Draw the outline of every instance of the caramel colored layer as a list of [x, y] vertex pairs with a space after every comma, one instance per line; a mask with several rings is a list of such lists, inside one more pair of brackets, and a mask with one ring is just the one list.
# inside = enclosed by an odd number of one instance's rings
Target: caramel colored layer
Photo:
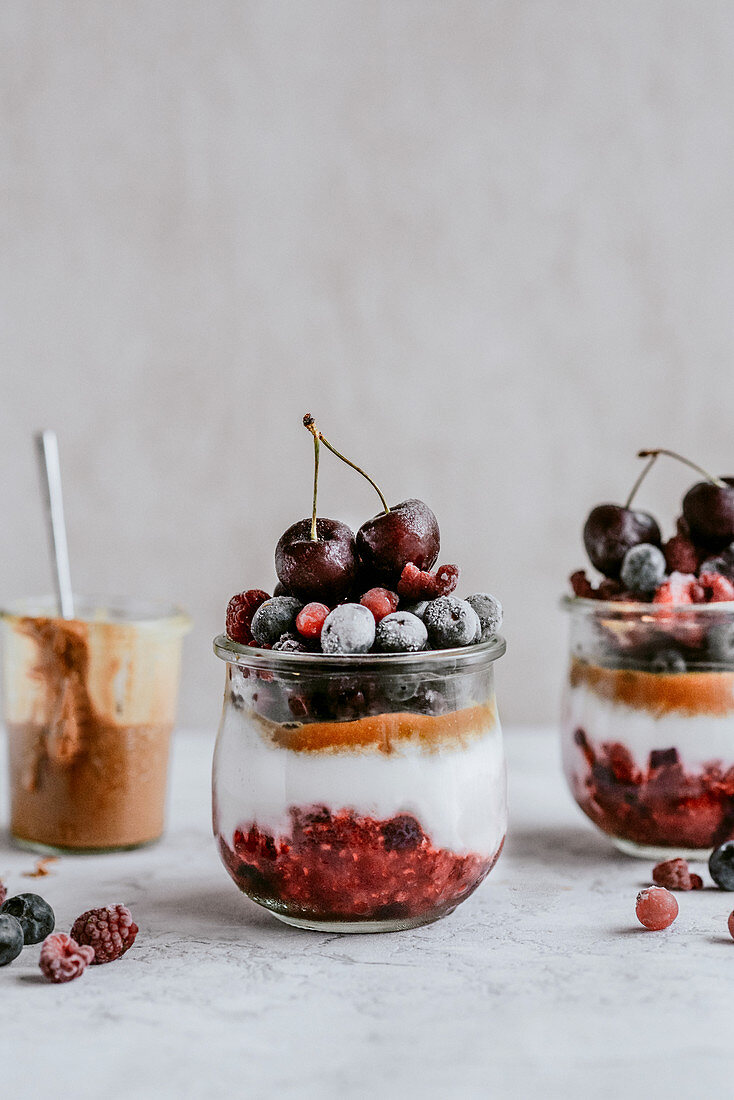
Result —
[[569, 674], [569, 682], [572, 687], [585, 686], [597, 696], [608, 701], [651, 712], [656, 718], [670, 713], [722, 716], [734, 714], [734, 672], [692, 672], [675, 674], [605, 668], [573, 659]]
[[280, 746], [296, 752], [319, 752], [361, 748], [390, 754], [400, 743], [415, 742], [425, 751], [438, 751], [452, 746], [460, 747], [488, 732], [498, 722], [494, 701], [438, 716], [407, 713], [386, 713], [349, 722], [328, 722], [289, 727], [264, 722], [273, 741]]

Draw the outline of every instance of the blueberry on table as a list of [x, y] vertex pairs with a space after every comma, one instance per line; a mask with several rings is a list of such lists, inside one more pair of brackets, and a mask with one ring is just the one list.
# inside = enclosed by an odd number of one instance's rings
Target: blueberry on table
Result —
[[620, 578], [624, 588], [639, 596], [652, 596], [665, 577], [667, 568], [665, 556], [660, 548], [648, 543], [641, 543], [629, 549], [624, 557], [620, 572]]
[[424, 615], [424, 622], [426, 626], [430, 643], [434, 649], [443, 649], [467, 646], [475, 642], [481, 636], [481, 625], [478, 615], [468, 602], [453, 596], [443, 596], [429, 603]]
[[377, 625], [375, 641], [377, 648], [383, 652], [417, 652], [426, 648], [428, 637], [427, 629], [422, 620], [415, 615], [405, 611], [399, 611], [386, 615]]
[[712, 852], [709, 861], [709, 869], [712, 879], [720, 889], [727, 891], [734, 891], [734, 839], [722, 844]]
[[277, 596], [263, 602], [255, 612], [250, 627], [253, 638], [259, 645], [272, 645], [278, 641], [284, 633], [296, 634], [296, 619], [303, 606], [300, 600], [290, 596]]
[[6, 913], [0, 913], [0, 967], [8, 965], [20, 954], [24, 945], [24, 936], [22, 927], [16, 918]]
[[7, 899], [0, 909], [0, 914], [7, 914], [15, 918], [21, 926], [25, 945], [42, 942], [53, 930], [55, 925], [55, 915], [50, 905], [38, 895], [33, 893], [23, 893]]
[[325, 619], [321, 634], [321, 646], [324, 653], [333, 654], [343, 654], [369, 652], [375, 640], [375, 621], [372, 611], [360, 604], [347, 604], [338, 605]]
[[503, 608], [499, 600], [489, 593], [478, 593], [468, 597], [466, 601], [474, 610], [479, 618], [482, 630], [482, 639], [486, 640], [495, 635], [501, 627], [503, 619]]

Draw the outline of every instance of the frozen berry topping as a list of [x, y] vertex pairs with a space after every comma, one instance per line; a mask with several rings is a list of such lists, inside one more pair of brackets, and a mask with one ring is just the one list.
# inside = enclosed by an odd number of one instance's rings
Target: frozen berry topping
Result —
[[427, 646], [428, 634], [427, 629], [422, 620], [409, 612], [399, 611], [388, 615], [382, 619], [377, 626], [375, 639], [377, 648], [383, 652], [417, 652], [422, 650]]
[[55, 924], [55, 917], [51, 906], [42, 898], [38, 895], [33, 893], [23, 893], [7, 899], [0, 908], [0, 913], [6, 913], [16, 918], [23, 929], [24, 941], [26, 945], [40, 942], [53, 931]]
[[410, 561], [404, 567], [397, 587], [399, 595], [404, 599], [416, 601], [426, 599], [432, 599], [449, 594], [454, 591], [457, 585], [460, 571], [457, 565], [447, 565], [439, 566], [435, 572], [420, 569]]
[[90, 946], [79, 945], [72, 937], [65, 933], [55, 933], [46, 938], [42, 946], [39, 961], [39, 967], [46, 978], [55, 983], [63, 983], [73, 980], [81, 975], [89, 964], [94, 961], [94, 949]]
[[139, 930], [133, 919], [129, 909], [121, 903], [88, 911], [75, 920], [71, 930], [71, 937], [79, 944], [91, 948], [93, 952], [92, 962], [99, 964], [110, 962], [119, 959], [133, 944]]
[[252, 634], [254, 641], [260, 645], [273, 645], [278, 642], [283, 634], [296, 632], [296, 619], [303, 605], [298, 599], [290, 596], [278, 596], [265, 601], [256, 610], [251, 623]]
[[359, 602], [371, 611], [377, 624], [385, 617], [396, 611], [399, 603], [399, 598], [397, 594], [385, 588], [375, 587], [363, 594]]
[[226, 616], [226, 632], [231, 639], [239, 644], [248, 645], [253, 639], [251, 631], [251, 625], [253, 617], [260, 605], [270, 598], [267, 593], [259, 589], [252, 589], [235, 595], [229, 601]]
[[5, 902], [7, 895], [7, 890], [4, 882], [0, 879], [0, 907]]
[[503, 609], [499, 600], [489, 593], [478, 593], [468, 597], [466, 602], [473, 608], [479, 618], [482, 630], [482, 639], [485, 640], [495, 635], [501, 627], [503, 619]]
[[652, 596], [666, 576], [666, 562], [664, 554], [658, 547], [650, 544], [640, 544], [629, 549], [623, 560], [620, 573], [620, 579], [625, 589], [639, 596]]
[[481, 624], [477, 614], [468, 602], [452, 596], [444, 596], [430, 603], [425, 612], [424, 619], [430, 641], [435, 648], [450, 648], [466, 646], [479, 640], [481, 636]]
[[641, 924], [649, 930], [661, 930], [670, 926], [675, 920], [678, 915], [679, 909], [678, 902], [669, 890], [660, 886], [651, 886], [638, 893], [636, 901], [636, 915]]
[[342, 604], [335, 608], [326, 618], [321, 634], [321, 646], [324, 653], [339, 654], [364, 653], [370, 650], [375, 640], [376, 625], [374, 617], [369, 609], [360, 604]]
[[652, 875], [654, 883], [669, 890], [690, 891], [703, 888], [703, 880], [699, 875], [690, 872], [687, 860], [680, 858], [675, 858], [659, 863], [654, 867]]

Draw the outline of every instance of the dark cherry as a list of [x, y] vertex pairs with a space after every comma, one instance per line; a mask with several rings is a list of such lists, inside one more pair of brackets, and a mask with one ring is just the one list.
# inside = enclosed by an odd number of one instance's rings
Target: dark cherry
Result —
[[432, 510], [420, 500], [409, 499], [365, 522], [357, 533], [357, 548], [361, 561], [368, 571], [382, 580], [397, 583], [406, 564], [412, 563], [422, 570], [430, 570], [437, 560], [440, 548], [440, 534], [437, 520]]
[[618, 578], [625, 554], [632, 547], [642, 543], [649, 543], [656, 546], [661, 546], [661, 531], [655, 519], [648, 513], [614, 504], [603, 504], [594, 508], [587, 518], [583, 533], [584, 544], [590, 560], [594, 567], [609, 578]]
[[275, 553], [275, 568], [279, 579], [289, 593], [306, 602], [319, 601], [332, 606], [350, 594], [357, 573], [358, 563], [354, 534], [348, 526], [336, 520], [317, 518], [316, 523], [316, 541], [311, 538], [312, 520], [304, 519], [290, 526], [279, 539]]
[[720, 479], [723, 484], [717, 484], [712, 481], [704, 481], [694, 484], [685, 495], [683, 502], [683, 513], [694, 541], [712, 550], [720, 550], [734, 542], [734, 476]]

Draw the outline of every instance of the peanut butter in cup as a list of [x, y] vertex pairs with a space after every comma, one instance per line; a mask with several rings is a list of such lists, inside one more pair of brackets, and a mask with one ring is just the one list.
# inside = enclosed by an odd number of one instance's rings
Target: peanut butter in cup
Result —
[[93, 851], [133, 848], [156, 840], [163, 830], [170, 740], [177, 698], [182, 638], [190, 623], [182, 612], [126, 601], [78, 601], [78, 619], [66, 620], [42, 613], [45, 609], [39, 601], [2, 614], [4, 713], [8, 736], [11, 804], [11, 834], [19, 843], [39, 849]]

